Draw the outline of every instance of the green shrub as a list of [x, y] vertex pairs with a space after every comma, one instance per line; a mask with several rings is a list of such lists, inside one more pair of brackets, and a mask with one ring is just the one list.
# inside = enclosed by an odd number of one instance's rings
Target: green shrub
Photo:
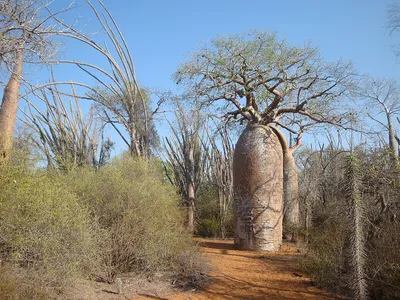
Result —
[[88, 275], [99, 262], [98, 230], [87, 209], [80, 204], [76, 196], [67, 190], [57, 176], [51, 177], [44, 173], [30, 171], [21, 167], [3, 167], [1, 171], [0, 184], [0, 259], [13, 263], [38, 274], [46, 285], [58, 286], [75, 275]]
[[112, 277], [118, 272], [137, 270], [153, 270], [167, 268], [180, 272], [190, 267], [182, 260], [182, 256], [191, 253], [195, 256], [197, 251], [192, 244], [191, 238], [184, 228], [183, 212], [178, 206], [179, 200], [174, 189], [168, 184], [163, 181], [161, 169], [157, 162], [152, 162], [127, 157], [115, 159], [108, 165], [95, 172], [81, 169], [71, 173], [66, 180], [68, 186], [72, 187], [82, 203], [89, 208], [93, 216], [98, 219], [101, 228], [108, 233], [105, 245], [105, 264], [108, 269], [108, 276]]
[[197, 234], [201, 237], [217, 237], [220, 230], [220, 225], [218, 221], [214, 218], [208, 218], [200, 221], [200, 222], [197, 229]]
[[224, 214], [221, 210], [219, 201], [218, 190], [216, 186], [210, 183], [209, 183], [202, 186], [199, 194], [197, 210], [197, 214], [198, 224], [196, 230], [196, 234], [202, 237], [218, 237], [220, 238], [233, 237], [234, 234], [233, 229], [234, 218], [233, 217], [233, 208], [230, 204]]

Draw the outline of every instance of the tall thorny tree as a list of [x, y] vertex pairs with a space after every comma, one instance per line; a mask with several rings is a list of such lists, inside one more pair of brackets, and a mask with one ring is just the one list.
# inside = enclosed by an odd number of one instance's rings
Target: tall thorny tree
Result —
[[365, 265], [365, 253], [364, 238], [365, 234], [364, 223], [364, 213], [363, 200], [361, 195], [360, 170], [360, 163], [357, 157], [352, 152], [346, 159], [346, 168], [345, 173], [347, 182], [346, 187], [346, 194], [348, 210], [348, 228], [349, 232], [348, 237], [350, 241], [350, 247], [348, 252], [351, 270], [351, 285], [354, 299], [363, 300], [368, 299]]
[[48, 168], [55, 168], [62, 171], [68, 171], [75, 167], [85, 166], [89, 166], [96, 169], [105, 164], [110, 157], [113, 144], [110, 139], [104, 141], [103, 136], [103, 130], [104, 124], [99, 124], [96, 119], [93, 105], [88, 114], [84, 115], [81, 109], [80, 103], [73, 85], [71, 85], [71, 94], [76, 97], [66, 97], [55, 85], [49, 89], [43, 88], [35, 92], [36, 97], [42, 100], [46, 106], [46, 111], [42, 112], [32, 103], [28, 101], [29, 112], [22, 111], [25, 117], [22, 121], [37, 133], [38, 138], [34, 139], [35, 143], [44, 154], [47, 160]]
[[208, 157], [210, 167], [212, 184], [215, 184], [218, 190], [219, 218], [222, 239], [226, 237], [226, 229], [228, 218], [233, 201], [233, 159], [234, 145], [233, 145], [226, 126], [216, 128], [216, 134], [212, 135], [208, 133], [209, 145], [204, 143], [204, 150]]
[[[206, 155], [202, 148], [202, 124], [200, 112], [198, 108], [190, 113], [186, 112], [179, 102], [176, 102], [176, 109], [175, 113], [176, 119], [176, 126], [170, 123], [170, 127], [173, 134], [171, 138], [166, 138], [165, 151], [166, 151], [167, 175], [171, 183], [176, 186], [184, 201], [184, 205], [187, 211], [187, 217], [186, 222], [188, 230], [193, 233], [195, 229], [195, 223], [197, 200], [199, 188], [204, 177], [204, 173], [206, 161]], [[172, 170], [172, 175], [168, 170]]]
[[[103, 57], [108, 64], [108, 69], [100, 67], [96, 64], [68, 59], [56, 61], [59, 63], [71, 64], [77, 67], [96, 81], [101, 88], [94, 88], [84, 83], [74, 83], [89, 89], [89, 97], [103, 106], [112, 115], [107, 118], [116, 130], [117, 128], [116, 124], [121, 124], [130, 137], [127, 141], [121, 131], [117, 130], [117, 132], [128, 145], [130, 150], [131, 155], [147, 157], [151, 154], [151, 140], [154, 140], [155, 136], [150, 136], [155, 132], [153, 122], [153, 115], [159, 108], [152, 112], [149, 111], [149, 100], [143, 90], [139, 85], [136, 76], [134, 62], [126, 41], [118, 25], [110, 12], [101, 0], [96, 1], [100, 6], [102, 11], [96, 8], [90, 0], [85, 1], [91, 8], [107, 40], [103, 45], [97, 42], [89, 35], [64, 22], [61, 18], [54, 16], [54, 20], [65, 30], [59, 33], [61, 36], [79, 41], [95, 51]], [[70, 84], [67, 82], [58, 82], [58, 84]]]

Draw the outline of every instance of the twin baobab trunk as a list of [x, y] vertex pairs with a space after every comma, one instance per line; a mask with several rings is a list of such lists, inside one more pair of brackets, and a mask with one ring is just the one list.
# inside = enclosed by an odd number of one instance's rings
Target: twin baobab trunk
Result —
[[284, 134], [276, 127], [270, 126], [278, 137], [282, 147], [283, 153], [283, 210], [284, 214], [283, 219], [283, 238], [294, 241], [296, 240], [296, 232], [299, 226], [299, 204], [298, 177], [294, 157], [294, 153], [301, 145], [301, 140], [299, 137], [297, 143], [293, 147], [289, 147]]
[[14, 68], [10, 78], [4, 90], [0, 114], [0, 164], [8, 159], [12, 148], [14, 131], [16, 120], [18, 106], [19, 94], [22, 73], [23, 59], [23, 53], [22, 48], [16, 51]]
[[283, 153], [281, 144], [279, 138], [270, 127], [256, 124], [249, 124], [240, 137], [235, 148], [233, 161], [234, 187], [235, 227], [235, 245], [240, 249], [271, 251], [275, 251], [279, 250], [282, 240], [282, 227], [283, 207], [282, 203], [283, 173]]

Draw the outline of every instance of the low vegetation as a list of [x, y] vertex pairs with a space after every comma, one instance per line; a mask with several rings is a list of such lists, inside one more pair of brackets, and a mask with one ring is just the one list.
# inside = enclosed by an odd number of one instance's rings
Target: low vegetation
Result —
[[354, 274], [352, 270], [354, 258], [363, 264], [364, 274], [362, 279], [366, 281], [368, 298], [377, 299], [394, 299], [400, 297], [400, 288], [398, 284], [400, 277], [400, 254], [397, 247], [400, 237], [398, 231], [400, 224], [398, 217], [400, 208], [398, 204], [399, 186], [397, 167], [391, 163], [389, 153], [383, 150], [376, 149], [372, 150], [360, 149], [355, 153], [359, 162], [360, 174], [360, 203], [362, 210], [360, 217], [360, 231], [364, 250], [361, 256], [351, 250], [355, 234], [349, 218], [351, 214], [345, 188], [348, 184], [348, 179], [345, 175], [346, 159], [348, 153], [332, 146], [327, 149], [315, 152], [305, 150], [302, 154], [307, 160], [299, 159], [307, 162], [301, 172], [301, 203], [304, 226], [306, 228], [307, 252], [301, 263], [304, 270], [310, 274], [318, 286], [327, 288], [354, 297]]
[[66, 174], [62, 174], [35, 169], [24, 166], [3, 166], [0, 180], [0, 254], [2, 273], [0, 292], [0, 299], [24, 299], [30, 283], [43, 287], [43, 291], [49, 290], [48, 294], [39, 291], [36, 299], [47, 299], [54, 293], [62, 292], [64, 287], [77, 279], [103, 278], [112, 282], [116, 274], [133, 271], [140, 272], [168, 271], [176, 275], [191, 275], [201, 272], [202, 266], [200, 255], [183, 226], [183, 218], [175, 190], [163, 181], [161, 165], [156, 161], [148, 161], [125, 157], [115, 159], [107, 166], [96, 172], [88, 168], [78, 168]]

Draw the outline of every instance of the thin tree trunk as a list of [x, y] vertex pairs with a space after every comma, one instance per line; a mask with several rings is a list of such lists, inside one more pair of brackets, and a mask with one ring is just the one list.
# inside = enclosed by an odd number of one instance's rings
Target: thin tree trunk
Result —
[[395, 136], [395, 131], [390, 114], [387, 110], [386, 112], [386, 115], [388, 124], [389, 136], [389, 140], [390, 154], [392, 158], [394, 164], [397, 169], [399, 166], [399, 159], [398, 155], [397, 142]]
[[187, 228], [189, 232], [193, 234], [194, 230], [195, 207], [195, 194], [194, 185], [191, 181], [188, 185], [188, 190], [187, 209]]
[[135, 126], [131, 120], [130, 123], [130, 128], [129, 132], [130, 136], [130, 153], [132, 157], [140, 157], [142, 153], [140, 147], [137, 137], [137, 132]]
[[14, 68], [10, 78], [4, 90], [0, 114], [0, 163], [8, 160], [12, 149], [13, 141], [14, 130], [16, 121], [18, 105], [19, 95], [22, 74], [23, 60], [23, 52], [22, 47], [16, 51], [15, 62]]

